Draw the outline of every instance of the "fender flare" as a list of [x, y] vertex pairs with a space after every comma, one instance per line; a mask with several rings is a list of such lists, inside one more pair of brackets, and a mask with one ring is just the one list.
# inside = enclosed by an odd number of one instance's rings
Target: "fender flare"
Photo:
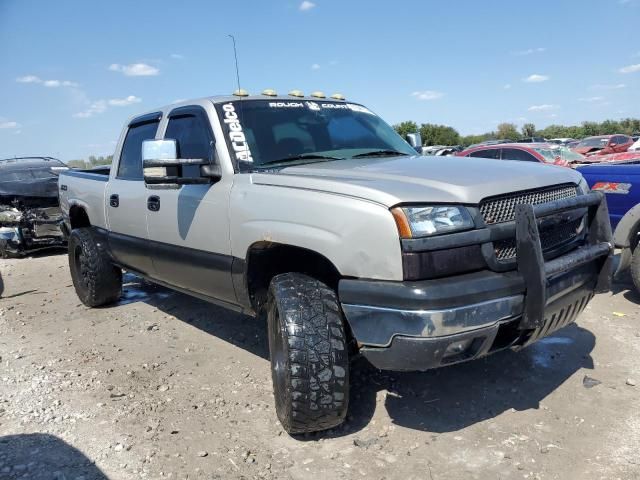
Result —
[[640, 226], [640, 204], [637, 204], [625, 214], [616, 227], [613, 238], [615, 246], [619, 248], [627, 248], [631, 247], [631, 243], [632, 235], [637, 232]]

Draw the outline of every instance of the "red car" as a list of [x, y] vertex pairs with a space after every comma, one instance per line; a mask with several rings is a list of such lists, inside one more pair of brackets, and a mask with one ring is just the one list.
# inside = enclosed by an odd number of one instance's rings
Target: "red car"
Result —
[[627, 152], [609, 154], [603, 155], [591, 155], [585, 158], [579, 163], [584, 164], [611, 163], [609, 162], [626, 162], [636, 160], [640, 161], [640, 151], [625, 151]]
[[576, 161], [570, 157], [577, 154], [565, 148], [545, 143], [533, 143], [529, 144], [509, 143], [504, 144], [472, 147], [457, 154], [459, 156], [477, 157], [506, 160], [510, 160], [527, 161], [564, 166], [568, 166], [571, 161]]
[[626, 152], [628, 149], [634, 142], [630, 136], [616, 134], [618, 135], [607, 135], [588, 137], [580, 141], [573, 149], [576, 152], [586, 156], [595, 155], [602, 155], [614, 153]]

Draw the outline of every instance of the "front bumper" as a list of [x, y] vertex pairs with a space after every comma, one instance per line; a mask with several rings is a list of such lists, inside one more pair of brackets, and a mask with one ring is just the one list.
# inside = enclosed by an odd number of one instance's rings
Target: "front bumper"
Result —
[[[339, 296], [345, 316], [363, 355], [377, 368], [392, 370], [424, 370], [480, 357], [503, 348], [523, 347], [571, 323], [584, 308], [595, 292], [609, 290], [611, 278], [611, 235], [606, 204], [603, 194], [594, 193], [539, 205], [518, 205], [516, 215], [517, 270], [503, 273], [484, 271], [435, 280], [408, 282], [388, 282], [345, 279], [339, 283]], [[545, 263], [538, 231], [538, 218], [569, 210], [587, 207], [588, 237], [585, 245]]]

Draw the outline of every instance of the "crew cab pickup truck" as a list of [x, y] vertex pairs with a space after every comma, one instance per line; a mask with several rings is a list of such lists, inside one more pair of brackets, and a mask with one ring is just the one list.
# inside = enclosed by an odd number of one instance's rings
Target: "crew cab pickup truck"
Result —
[[631, 275], [635, 288], [640, 292], [640, 251], [637, 247], [640, 242], [640, 159], [628, 161], [584, 166], [577, 169], [585, 178], [592, 190], [602, 192], [606, 195], [609, 208], [611, 225], [614, 230], [614, 246], [621, 250], [620, 259], [615, 275], [621, 275], [628, 271]]
[[445, 157], [424, 157], [416, 154], [417, 135], [411, 133], [412, 146], [366, 106], [318, 93], [305, 97], [297, 90], [284, 97], [269, 91], [254, 96], [236, 95], [205, 98], [168, 106], [131, 118], [120, 136], [110, 173], [64, 172], [59, 181], [61, 205], [69, 238], [69, 263], [75, 289], [83, 304], [94, 307], [119, 300], [124, 269], [177, 290], [266, 320], [277, 416], [290, 434], [330, 429], [345, 420], [349, 399], [349, 359], [361, 354], [379, 369], [420, 371], [478, 358], [502, 349], [520, 349], [574, 321], [596, 292], [610, 289], [611, 232], [603, 193], [590, 192], [582, 176], [573, 170], [523, 162]]

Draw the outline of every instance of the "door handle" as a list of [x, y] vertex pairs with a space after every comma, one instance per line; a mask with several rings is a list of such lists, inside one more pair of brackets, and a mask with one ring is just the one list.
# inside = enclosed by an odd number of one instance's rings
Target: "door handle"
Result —
[[152, 196], [148, 197], [147, 203], [147, 207], [149, 211], [155, 212], [159, 211], [160, 207], [160, 199], [159, 197], [154, 195], [155, 196]]
[[110, 197], [109, 201], [109, 205], [114, 208], [117, 208], [119, 205], [119, 195], [117, 194], [112, 194]]

